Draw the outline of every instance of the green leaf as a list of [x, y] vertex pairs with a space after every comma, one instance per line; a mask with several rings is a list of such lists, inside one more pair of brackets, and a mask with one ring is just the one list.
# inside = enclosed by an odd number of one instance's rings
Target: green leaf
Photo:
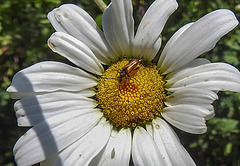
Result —
[[216, 130], [221, 133], [218, 133], [223, 135], [226, 134], [230, 132], [233, 132], [236, 128], [239, 122], [238, 121], [238, 120], [223, 118], [214, 118], [208, 122], [210, 123], [208, 124], [214, 125]]
[[229, 155], [232, 151], [232, 143], [228, 142], [230, 143], [226, 143], [228, 144], [225, 146], [224, 154], [225, 156]]
[[236, 51], [224, 51], [223, 55], [224, 53], [224, 61], [227, 61], [225, 62], [235, 65], [233, 66], [238, 66], [239, 64], [239, 60], [237, 56], [238, 56]]

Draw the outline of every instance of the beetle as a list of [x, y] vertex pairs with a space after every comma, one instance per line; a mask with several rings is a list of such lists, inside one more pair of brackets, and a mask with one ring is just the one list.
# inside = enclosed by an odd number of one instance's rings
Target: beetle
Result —
[[142, 59], [131, 59], [129, 62], [129, 63], [122, 67], [122, 68], [119, 72], [120, 74], [117, 79], [118, 79], [119, 83], [121, 84], [122, 81], [125, 76], [125, 80], [128, 81], [127, 76], [130, 78], [134, 78], [131, 76], [130, 77], [130, 73], [135, 70], [139, 69], [140, 68], [136, 66], [139, 64], [140, 64], [141, 60]]
[[119, 89], [121, 93], [121, 84], [124, 79], [123, 79], [124, 77], [126, 82], [127, 82], [132, 78], [136, 80], [135, 78], [134, 78], [130, 75], [131, 73], [132, 72], [140, 68], [141, 67], [137, 67], [140, 63], [143, 60], [141, 59], [131, 59], [129, 62], [118, 71], [119, 75], [117, 78], [103, 78], [106, 79], [113, 79], [118, 80], [119, 84]]

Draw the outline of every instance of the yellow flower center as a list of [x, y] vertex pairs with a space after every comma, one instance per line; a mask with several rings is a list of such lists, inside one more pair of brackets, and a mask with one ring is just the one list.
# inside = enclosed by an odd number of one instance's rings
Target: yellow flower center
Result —
[[111, 65], [105, 72], [97, 86], [98, 91], [96, 95], [100, 107], [104, 113], [105, 117], [111, 121], [116, 127], [135, 127], [138, 125], [143, 125], [152, 120], [156, 116], [160, 116], [160, 112], [164, 107], [164, 100], [166, 96], [164, 88], [164, 83], [162, 75], [161, 77], [158, 70], [157, 70], [155, 65], [143, 66], [145, 65], [139, 64], [131, 68], [127, 72], [123, 72], [123, 68], [130, 62], [124, 58], [123, 60]]

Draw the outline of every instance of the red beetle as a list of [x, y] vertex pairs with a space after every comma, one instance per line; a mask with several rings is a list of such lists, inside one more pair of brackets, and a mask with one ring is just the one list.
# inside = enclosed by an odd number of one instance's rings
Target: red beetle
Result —
[[117, 79], [118, 79], [120, 85], [122, 81], [125, 76], [126, 81], [128, 81], [127, 75], [129, 78], [133, 78], [134, 77], [130, 76], [130, 73], [133, 71], [138, 69], [140, 67], [137, 67], [138, 63], [139, 65], [141, 61], [141, 58], [140, 60], [138, 59], [133, 59], [129, 61], [130, 62], [121, 68], [123, 69], [119, 71], [120, 74]]
[[134, 74], [131, 74], [131, 72], [136, 70], [139, 69], [138, 64], [141, 64], [139, 63], [143, 60], [139, 59], [131, 59], [128, 64], [124, 65], [126, 66], [123, 66], [121, 70], [119, 70], [120, 75], [116, 78], [106, 78], [102, 77], [102, 78], [107, 79], [111, 79], [118, 80], [119, 84], [119, 89], [121, 93], [121, 84], [123, 80], [124, 76], [125, 77], [125, 81], [128, 82], [131, 78], [136, 79], [134, 78], [133, 77]]

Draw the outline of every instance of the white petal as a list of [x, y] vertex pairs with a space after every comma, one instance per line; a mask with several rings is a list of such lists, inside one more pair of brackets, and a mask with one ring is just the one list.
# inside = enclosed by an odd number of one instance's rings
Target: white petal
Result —
[[178, 128], [186, 132], [192, 133], [195, 134], [201, 134], [205, 132], [206, 132], [207, 128], [205, 122], [205, 117], [211, 113], [206, 109], [193, 105], [189, 105], [183, 104], [181, 105], [172, 106], [164, 108], [164, 111], [162, 112], [162, 116], [170, 123], [177, 128]]
[[210, 111], [211, 110], [213, 110], [213, 106], [211, 105], [214, 101], [218, 99], [218, 98], [217, 94], [209, 90], [203, 89], [184, 88], [177, 91], [167, 97], [166, 100], [165, 104], [168, 106], [172, 106], [176, 105], [185, 104], [195, 105], [206, 109]]
[[56, 62], [41, 62], [22, 70], [16, 74], [13, 78], [11, 86], [6, 90], [9, 92], [49, 92], [61, 90], [68, 91], [80, 91], [97, 85], [96, 78], [93, 76], [79, 69], [62, 63]]
[[215, 115], [215, 113], [214, 108], [211, 110], [209, 110], [210, 114], [205, 117], [206, 120], [208, 120], [212, 119]]
[[144, 128], [140, 127], [136, 127], [136, 128], [134, 131], [133, 137], [132, 154], [134, 165], [143, 166], [153, 166], [157, 165], [160, 166], [164, 166], [165, 164], [160, 152], [152, 138]]
[[134, 34], [134, 22], [132, 14], [133, 14], [132, 1], [130, 0], [112, 0], [112, 2], [104, 12], [102, 18], [102, 25], [105, 36], [108, 42], [114, 51], [120, 56], [128, 56], [131, 54], [131, 50], [132, 42]]
[[196, 165], [189, 154], [188, 153], [179, 141], [179, 140], [176, 134], [170, 126], [163, 120], [159, 118], [153, 120], [153, 135], [154, 141], [157, 145], [157, 146], [163, 157], [166, 164], [166, 165], [171, 166], [169, 165], [176, 166], [176, 165], [183, 166], [192, 166]]
[[83, 111], [79, 110], [73, 112], [65, 113], [55, 116], [44, 121], [36, 125], [32, 128], [18, 140], [15, 146], [13, 151], [15, 156], [15, 159], [18, 165], [32, 165], [36, 163], [40, 162], [53, 155], [65, 148], [83, 136], [95, 126], [102, 116], [102, 114], [99, 110], [95, 110]]
[[112, 130], [112, 132], [108, 142], [103, 152], [97, 157], [98, 161], [94, 161], [94, 165], [92, 162], [90, 165], [95, 166], [129, 166], [130, 159], [131, 145], [131, 139], [132, 141], [131, 133], [130, 129], [126, 129], [122, 128], [118, 133], [116, 130]]
[[48, 14], [48, 18], [55, 29], [57, 31], [63, 32], [67, 33], [76, 38], [87, 45], [93, 52], [102, 63], [107, 64], [109, 63], [109, 61], [117, 58], [116, 56], [108, 44], [105, 38], [103, 33], [89, 14], [84, 11], [84, 10], [77, 6], [72, 4], [65, 4], [55, 9], [49, 13]]
[[[182, 33], [190, 27], [193, 23], [189, 23], [187, 24], [182, 27], [177, 31], [173, 34], [173, 35], [168, 41], [163, 50], [163, 52], [162, 52], [158, 62], [157, 66], [160, 67], [166, 62], [164, 62], [166, 59], [166, 51], [170, 49], [174, 46], [174, 44], [178, 38], [182, 35]], [[161, 70], [160, 72], [162, 72]]]
[[65, 33], [61, 32], [56, 32], [49, 38], [48, 43], [49, 47], [55, 52], [65, 57], [72, 62], [83, 69], [92, 73], [100, 75], [102, 74], [104, 70], [102, 66], [98, 60], [92, 52], [85, 44], [73, 37]]
[[240, 72], [234, 67], [228, 64], [224, 63], [211, 63], [187, 69], [182, 72], [181, 71], [177, 72], [175, 72], [172, 76], [167, 82], [166, 86], [169, 91], [175, 91], [184, 88], [188, 87], [189, 88], [200, 88], [219, 91], [233, 91], [240, 92]]
[[184, 31], [171, 46], [171, 48], [168, 47], [167, 50], [163, 51], [164, 60], [162, 60], [160, 68], [161, 72], [165, 74], [175, 70], [188, 63], [203, 53], [212, 49], [221, 37], [228, 33], [230, 31], [236, 26], [237, 26], [238, 22], [234, 14], [229, 10], [225, 9], [221, 9], [212, 12], [203, 17], [196, 22]]
[[80, 139], [65, 149], [59, 154], [58, 159], [55, 164], [56, 166], [60, 165], [64, 165], [68, 166], [73, 165], [79, 166], [84, 165], [88, 165], [93, 158], [101, 151], [106, 144], [110, 136], [111, 130], [111, 126], [108, 121], [104, 123], [100, 123], [95, 127], [88, 133]]
[[171, 80], [172, 78], [179, 77], [177, 76], [183, 74], [187, 72], [191, 69], [196, 67], [199, 66], [207, 64], [208, 64], [212, 63], [208, 60], [204, 58], [198, 58], [196, 59], [195, 59], [182, 67], [177, 70], [166, 75], [166, 80]]
[[97, 103], [92, 99], [79, 95], [79, 93], [65, 92], [55, 92], [51, 93], [46, 94], [27, 97], [17, 101], [14, 105], [14, 108], [16, 112], [16, 115], [18, 119], [18, 125], [21, 126], [32, 126], [46, 119], [63, 113], [68, 112], [79, 110], [80, 111], [83, 109], [92, 109], [96, 107]]
[[[14, 99], [19, 99], [31, 96], [40, 95], [48, 93], [53, 93], [51, 92], [12, 92], [11, 94], [11, 98]], [[87, 88], [89, 89], [80, 90], [82, 91], [70, 92], [72, 93], [76, 93], [80, 95], [80, 96], [91, 97], [95, 95], [95, 89], [91, 88]]]
[[149, 133], [152, 138], [153, 136], [153, 128], [152, 124], [146, 124], [146, 129], [148, 133]]
[[152, 60], [160, 48], [161, 44], [161, 40], [160, 35], [165, 24], [170, 15], [177, 9], [178, 5], [176, 1], [177, 0], [155, 0], [152, 4], [148, 9], [141, 21], [135, 36], [134, 41], [133, 55], [139, 58], [143, 57], [143, 59], [150, 61]]
[[94, 88], [87, 88], [89, 89], [85, 89], [78, 92], [75, 92], [82, 96], [89, 97], [93, 97], [96, 93], [96, 89]]

